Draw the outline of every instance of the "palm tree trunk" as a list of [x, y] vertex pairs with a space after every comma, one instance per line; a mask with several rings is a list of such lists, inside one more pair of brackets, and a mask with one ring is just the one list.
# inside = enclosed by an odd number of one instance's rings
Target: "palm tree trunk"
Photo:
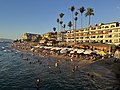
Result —
[[90, 16], [87, 18], [89, 19], [88, 26], [88, 30], [89, 42], [90, 44], [90, 34], [89, 36], [90, 32]]
[[59, 31], [59, 22], [58, 24], [58, 33]]
[[72, 12], [72, 17], [73, 27], [73, 31], [74, 29], [74, 12]]
[[[70, 35], [70, 44], [71, 42], [71, 33]], [[70, 30], [71, 32], [71, 28], [70, 26]]]
[[75, 28], [74, 35], [75, 45], [76, 43], [76, 28], [77, 24], [76, 26], [77, 22], [76, 20], [75, 22]]
[[81, 14], [81, 29], [82, 27], [82, 12]]
[[57, 38], [58, 42], [58, 47], [59, 45], [59, 21], [58, 24], [58, 30], [57, 37], [58, 39]]
[[90, 15], [89, 18], [88, 27], [90, 27]]
[[[62, 24], [60, 24], [60, 32], [62, 31]], [[60, 38], [61, 42], [62, 40], [62, 33], [60, 33]], [[62, 17], [61, 20], [62, 22]]]

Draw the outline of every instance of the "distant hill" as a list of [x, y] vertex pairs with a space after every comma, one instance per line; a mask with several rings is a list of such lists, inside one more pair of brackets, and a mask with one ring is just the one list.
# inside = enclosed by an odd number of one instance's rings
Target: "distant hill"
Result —
[[12, 42], [13, 40], [12, 39], [8, 39], [0, 38], [0, 42]]

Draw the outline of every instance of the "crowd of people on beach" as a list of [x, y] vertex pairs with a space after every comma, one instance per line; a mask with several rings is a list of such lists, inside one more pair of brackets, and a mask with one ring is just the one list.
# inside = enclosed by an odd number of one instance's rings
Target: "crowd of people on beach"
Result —
[[25, 42], [27, 43], [22, 43], [16, 42], [18, 43], [13, 43], [11, 46], [11, 47], [24, 52], [29, 52], [33, 54], [33, 55], [37, 55], [43, 57], [52, 57], [61, 58], [68, 59], [72, 61], [88, 60], [86, 61], [91, 63], [95, 61], [97, 61], [103, 59], [111, 58], [112, 57], [116, 58], [115, 61], [116, 63], [119, 58], [120, 60], [120, 49], [117, 49], [114, 54], [110, 54], [109, 52], [99, 51], [101, 50], [81, 49], [74, 48], [62, 47], [56, 47], [46, 46], [42, 46], [37, 43], [33, 43]]
[[108, 52], [101, 51], [103, 52], [100, 54], [96, 53], [99, 52], [101, 52], [100, 50], [83, 49], [72, 48], [64, 47], [57, 47], [41, 46], [40, 45], [33, 43], [14, 43], [13, 42], [12, 47], [17, 49], [18, 50], [26, 52], [30, 52], [34, 54], [40, 56], [41, 56], [45, 57], [43, 56], [50, 57], [48, 56], [60, 58], [70, 59], [71, 61], [76, 60], [74, 61], [85, 60], [91, 61], [93, 62], [97, 60], [101, 60], [101, 59], [113, 57], [113, 55], [108, 53]]

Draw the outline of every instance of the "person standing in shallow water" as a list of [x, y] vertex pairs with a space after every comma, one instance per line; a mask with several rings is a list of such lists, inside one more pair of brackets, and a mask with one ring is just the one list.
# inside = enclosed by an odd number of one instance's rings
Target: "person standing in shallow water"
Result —
[[114, 54], [114, 58], [119, 59], [120, 59], [120, 49], [117, 49]]
[[55, 66], [56, 67], [58, 67], [58, 63], [56, 61]]
[[36, 82], [36, 86], [37, 90], [39, 90], [40, 86], [40, 79], [37, 79]]

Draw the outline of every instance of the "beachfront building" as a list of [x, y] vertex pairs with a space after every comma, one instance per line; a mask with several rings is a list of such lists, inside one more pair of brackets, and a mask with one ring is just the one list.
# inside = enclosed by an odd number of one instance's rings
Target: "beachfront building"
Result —
[[40, 35], [42, 36], [42, 40], [40, 40], [40, 44], [45, 45], [51, 46], [57, 43], [57, 32], [50, 32]]
[[23, 33], [21, 37], [21, 40], [24, 41], [36, 41], [41, 39], [41, 35], [37, 34], [27, 33]]
[[41, 35], [42, 37], [42, 39], [55, 40], [57, 39], [57, 33], [55, 32], [49, 32]]
[[109, 23], [103, 24], [104, 23], [97, 24], [93, 26], [91, 26], [90, 25], [89, 30], [87, 28], [83, 28], [76, 30], [68, 30], [66, 34], [65, 35], [65, 41], [68, 42], [75, 42], [76, 40], [76, 43], [89, 42], [99, 42], [108, 44], [112, 44], [119, 45], [120, 43], [120, 23], [116, 22], [111, 22], [113, 23]]

